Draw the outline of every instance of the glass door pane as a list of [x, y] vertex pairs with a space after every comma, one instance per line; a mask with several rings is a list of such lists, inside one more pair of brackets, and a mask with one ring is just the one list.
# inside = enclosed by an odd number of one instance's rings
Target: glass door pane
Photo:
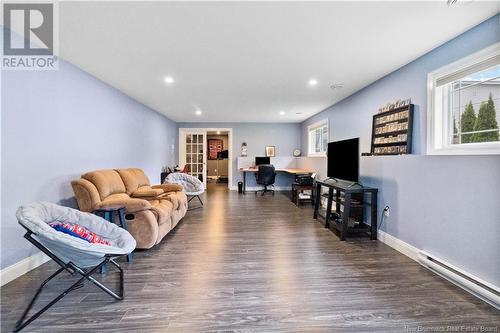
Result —
[[188, 169], [188, 173], [193, 176], [197, 178], [201, 181], [206, 185], [205, 175], [206, 169], [205, 164], [206, 166], [206, 137], [205, 133], [195, 132], [190, 133], [188, 132], [181, 133], [184, 138], [179, 142], [184, 142], [185, 147], [182, 147], [185, 149], [180, 149], [180, 155], [179, 162], [185, 164], [180, 167], [182, 168], [186, 165]]

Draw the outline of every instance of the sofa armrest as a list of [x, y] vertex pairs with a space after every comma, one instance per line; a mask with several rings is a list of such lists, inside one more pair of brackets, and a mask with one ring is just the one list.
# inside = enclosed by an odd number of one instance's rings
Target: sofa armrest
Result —
[[144, 188], [140, 188], [132, 193], [130, 197], [136, 198], [140, 198], [145, 199], [150, 198], [154, 198], [163, 194], [164, 192], [162, 189], [158, 188], [150, 188], [142, 187]]
[[98, 204], [98, 208], [101, 209], [117, 208], [124, 207], [127, 212], [133, 213], [145, 210], [148, 210], [152, 208], [151, 204], [148, 201], [140, 199], [129, 199], [125, 200], [121, 199], [106, 199]]
[[81, 178], [82, 179], [75, 180], [71, 182], [72, 187], [77, 201], [78, 206], [81, 211], [87, 212], [91, 212], [101, 201], [99, 193], [97, 189], [94, 184], [85, 179]]
[[171, 183], [167, 184], [163, 184], [150, 186], [154, 189], [162, 189], [165, 193], [168, 192], [179, 192], [183, 190], [183, 186], [179, 184], [176, 184]]

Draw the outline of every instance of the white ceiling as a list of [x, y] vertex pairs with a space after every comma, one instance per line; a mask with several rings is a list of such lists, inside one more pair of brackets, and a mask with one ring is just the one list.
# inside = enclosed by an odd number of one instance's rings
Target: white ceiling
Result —
[[[437, 2], [145, 2], [60, 2], [60, 56], [144, 104], [178, 122], [198, 121], [237, 122], [299, 122], [318, 112], [499, 12], [499, 2], [475, 2], [459, 3], [450, 8], [445, 0]], [[342, 83], [345, 87], [334, 91], [328, 87], [333, 83]], [[164, 76], [172, 76], [176, 83], [168, 85], [164, 82]], [[314, 88], [307, 85], [312, 77], [319, 82]], [[196, 116], [194, 109], [202, 109], [202, 116]]]

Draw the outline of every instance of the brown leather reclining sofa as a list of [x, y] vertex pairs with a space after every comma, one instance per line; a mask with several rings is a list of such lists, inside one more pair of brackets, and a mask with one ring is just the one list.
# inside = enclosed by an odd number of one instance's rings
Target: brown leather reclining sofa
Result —
[[125, 207], [125, 215], [128, 225], [128, 230], [137, 242], [137, 248], [147, 249], [159, 243], [168, 232], [173, 229], [186, 213], [188, 204], [186, 195], [182, 190], [182, 186], [177, 184], [164, 184], [151, 186], [148, 178], [142, 169], [134, 168], [127, 169], [116, 169], [92, 171], [82, 175], [80, 179], [71, 182], [80, 210], [86, 212], [91, 212], [98, 209]]

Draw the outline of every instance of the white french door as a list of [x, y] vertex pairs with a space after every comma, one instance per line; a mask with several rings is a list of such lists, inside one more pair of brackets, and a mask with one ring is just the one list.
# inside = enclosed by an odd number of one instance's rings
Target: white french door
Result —
[[206, 189], [206, 163], [207, 159], [206, 152], [207, 148], [206, 130], [179, 128], [179, 164], [181, 168], [187, 167], [188, 173], [202, 181]]

